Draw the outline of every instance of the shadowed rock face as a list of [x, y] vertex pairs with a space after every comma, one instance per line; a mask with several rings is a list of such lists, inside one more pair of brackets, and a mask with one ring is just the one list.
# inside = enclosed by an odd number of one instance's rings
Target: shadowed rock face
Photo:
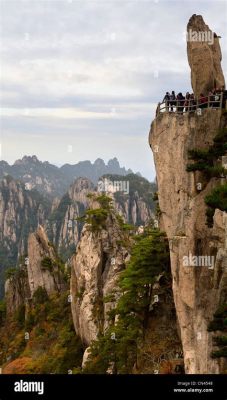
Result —
[[[103, 333], [108, 326], [108, 312], [115, 307], [118, 296], [119, 289], [117, 283], [120, 272], [125, 268], [125, 264], [129, 256], [128, 252], [119, 242], [122, 238], [122, 233], [114, 216], [110, 214], [107, 219], [106, 223], [106, 227], [98, 232], [92, 232], [89, 225], [85, 223], [77, 250], [72, 260], [71, 282], [72, 308], [72, 313], [75, 329], [84, 344], [89, 346], [92, 341], [97, 339], [98, 333]], [[112, 294], [114, 290], [114, 300]]]
[[5, 285], [5, 298], [7, 317], [13, 316], [13, 314], [17, 311], [19, 307], [25, 305], [26, 303], [26, 299], [30, 298], [30, 290], [28, 282], [28, 277], [27, 270], [24, 268], [17, 271], [17, 274], [6, 280]]
[[[193, 90], [196, 96], [200, 95], [200, 93], [207, 94], [214, 88], [219, 88], [225, 85], [225, 81], [221, 66], [222, 55], [219, 43], [219, 39], [216, 34], [211, 31], [209, 27], [205, 23], [202, 16], [194, 14], [190, 19], [187, 26], [188, 37], [187, 46], [188, 61], [191, 68], [191, 81]], [[208, 35], [207, 37], [203, 37], [207, 40], [203, 41], [199, 40], [195, 41], [196, 36], [195, 32], [202, 34]]]

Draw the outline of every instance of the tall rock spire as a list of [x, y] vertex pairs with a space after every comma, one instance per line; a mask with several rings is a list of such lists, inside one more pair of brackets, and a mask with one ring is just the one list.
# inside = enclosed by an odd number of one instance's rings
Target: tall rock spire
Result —
[[208, 25], [206, 25], [201, 15], [194, 14], [189, 20], [187, 27], [187, 51], [188, 59], [191, 70], [191, 82], [194, 93], [198, 96], [201, 93], [206, 94], [215, 87], [218, 88], [225, 86], [225, 81], [221, 65], [222, 55], [218, 37], [215, 33], [211, 31]]
[[[217, 177], [206, 180], [200, 171], [187, 172], [187, 166], [190, 162], [189, 151], [193, 149], [204, 151], [213, 145], [213, 141], [219, 130], [227, 126], [227, 120], [221, 109], [202, 109], [202, 113], [188, 112], [181, 114], [174, 112], [164, 112], [159, 114], [152, 123], [149, 138], [149, 142], [153, 152], [157, 177], [159, 206], [160, 210], [160, 228], [166, 232], [169, 241], [174, 298], [184, 356], [185, 374], [194, 374], [222, 373], [226, 368], [220, 360], [212, 357], [212, 352], [215, 348], [213, 337], [213, 332], [207, 330], [217, 308], [226, 302], [227, 294], [226, 286], [227, 278], [227, 269], [225, 265], [227, 257], [227, 221], [224, 213], [220, 210], [216, 209], [214, 217], [214, 224], [212, 228], [208, 227], [206, 223], [206, 205], [205, 200], [217, 183]], [[206, 93], [215, 86], [224, 85], [224, 79], [221, 67], [221, 52], [217, 38], [213, 38], [215, 42], [211, 45], [203, 42], [188, 42], [188, 56], [192, 74], [192, 86], [195, 94]], [[209, 29], [205, 24], [202, 17], [194, 15], [189, 21], [188, 30], [199, 32]], [[205, 263], [200, 263], [201, 257], [211, 257], [213, 264]], [[184, 261], [190, 259], [187, 265]]]

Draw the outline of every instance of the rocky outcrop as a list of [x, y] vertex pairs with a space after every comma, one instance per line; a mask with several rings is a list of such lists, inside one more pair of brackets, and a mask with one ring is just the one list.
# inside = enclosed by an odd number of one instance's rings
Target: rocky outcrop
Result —
[[108, 313], [115, 305], [118, 295], [117, 281], [120, 272], [124, 269], [126, 261], [128, 257], [128, 252], [120, 242], [122, 238], [122, 234], [117, 221], [114, 215], [110, 214], [106, 222], [106, 228], [98, 232], [92, 232], [89, 225], [85, 223], [77, 250], [76, 254], [72, 260], [71, 290], [72, 300], [72, 312], [74, 324], [76, 332], [81, 338], [84, 344], [88, 346], [91, 342], [97, 338], [98, 333], [104, 332], [108, 325]]
[[118, 175], [108, 175], [102, 178], [99, 182], [101, 187], [103, 181], [103, 185], [107, 190], [105, 191], [108, 196], [112, 197], [114, 206], [118, 214], [121, 215], [125, 222], [138, 226], [148, 224], [151, 219], [154, 218], [154, 208], [153, 196], [157, 189], [156, 185], [155, 183], [151, 183], [144, 178], [134, 174], [130, 174], [125, 177], [122, 177]]
[[68, 191], [57, 204], [50, 217], [47, 226], [48, 235], [64, 259], [67, 260], [73, 253], [79, 240], [82, 228], [82, 224], [76, 219], [82, 216], [89, 204], [88, 194], [94, 192], [94, 186], [91, 181], [85, 178], [78, 178], [70, 187]]
[[28, 282], [28, 276], [26, 267], [20, 267], [15, 271], [13, 275], [6, 280], [5, 285], [5, 298], [7, 318], [11, 316], [18, 310], [20, 306], [25, 306], [26, 300], [30, 298], [30, 290]]
[[134, 192], [132, 197], [128, 198], [123, 202], [119, 202], [113, 195], [113, 198], [114, 206], [116, 210], [122, 217], [127, 224], [127, 222], [131, 223], [136, 226], [148, 224], [152, 217], [153, 219], [154, 217], [154, 212], [153, 207], [149, 206], [144, 200], [144, 199], [139, 196], [138, 192]]
[[63, 279], [63, 272], [61, 268], [61, 263], [53, 247], [49, 242], [46, 234], [42, 226], [39, 226], [35, 232], [30, 234], [28, 240], [28, 254], [26, 257], [22, 257], [18, 266], [14, 269], [10, 269], [7, 273], [9, 276], [5, 283], [5, 297], [7, 316], [11, 316], [18, 310], [20, 306], [29, 307], [33, 296], [36, 290], [40, 287], [46, 290], [47, 294], [49, 295], [57, 291], [65, 290], [66, 284]]
[[60, 269], [59, 263], [54, 249], [49, 243], [47, 236], [42, 226], [39, 226], [35, 233], [30, 234], [28, 240], [28, 256], [27, 261], [28, 277], [31, 296], [33, 296], [34, 292], [40, 287], [46, 289], [47, 293], [50, 294], [56, 291], [60, 291], [64, 286]]
[[[226, 272], [223, 264], [219, 265], [221, 254], [226, 253], [225, 242], [225, 228], [219, 214], [219, 223], [218, 228], [209, 229], [206, 225], [205, 213], [206, 209], [204, 199], [214, 183], [210, 182], [202, 191], [197, 191], [197, 183], [203, 183], [197, 174], [185, 172], [188, 161], [188, 150], [194, 148], [205, 148], [209, 145], [216, 134], [220, 123], [221, 111], [206, 110], [201, 116], [187, 114], [183, 116], [165, 113], [156, 119], [152, 124], [150, 134], [150, 143], [154, 152], [154, 157], [157, 175], [159, 199], [159, 204], [162, 215], [162, 225], [168, 236], [170, 247], [174, 299], [181, 331], [181, 336], [184, 353], [185, 367], [187, 373], [218, 373], [218, 363], [210, 357], [212, 345], [212, 335], [207, 332], [208, 323], [212, 318], [219, 301], [218, 294], [226, 277]], [[183, 257], [191, 255], [196, 256], [217, 255], [215, 268], [184, 266]], [[220, 282], [216, 282], [219, 275]]]
[[[49, 205], [38, 192], [26, 190], [24, 184], [8, 176], [0, 182], [0, 239], [1, 245], [0, 268], [0, 282], [3, 282], [3, 278], [1, 275], [6, 268], [16, 265], [19, 255], [25, 254], [27, 251], [27, 241], [29, 232], [33, 232], [37, 228], [38, 224], [43, 224], [46, 219], [49, 212]], [[0, 296], [1, 294], [1, 287], [0, 289]]]
[[221, 66], [222, 55], [219, 43], [219, 37], [213, 32], [210, 29], [205, 23], [201, 15], [194, 14], [190, 19], [187, 26], [188, 37], [187, 38], [187, 47], [188, 59], [191, 70], [191, 81], [193, 90], [196, 96], [198, 96], [202, 93], [206, 95], [215, 88], [220, 88], [225, 85], [225, 81]]
[[[157, 176], [159, 205], [161, 212], [161, 228], [165, 230], [169, 240], [174, 299], [180, 328], [186, 373], [221, 373], [221, 363], [211, 357], [213, 343], [212, 338], [213, 334], [209, 332], [207, 328], [217, 308], [227, 297], [227, 271], [226, 267], [227, 245], [226, 241], [227, 229], [225, 215], [216, 209], [213, 228], [209, 228], [206, 224], [206, 212], [205, 197], [217, 183], [214, 177], [208, 183], [200, 172], [187, 172], [186, 168], [189, 161], [187, 152], [191, 149], [206, 149], [213, 144], [213, 139], [217, 134], [218, 129], [227, 125], [221, 110], [205, 109], [200, 116], [195, 113], [186, 113], [182, 115], [175, 113], [164, 113], [158, 116], [152, 123], [149, 137], [149, 142], [153, 152]], [[189, 57], [192, 67], [192, 84], [195, 91], [208, 89], [213, 79], [219, 79], [220, 74], [214, 69], [208, 73], [204, 70], [204, 88], [199, 89], [195, 86], [200, 80], [202, 72], [196, 66], [192, 49], [188, 44]], [[201, 27], [202, 18], [193, 16], [188, 26]], [[212, 256], [213, 263], [199, 262], [199, 257], [207, 257]], [[198, 56], [204, 58], [203, 50], [197, 47]], [[199, 266], [190, 260], [193, 256]], [[184, 262], [188, 258], [188, 265]], [[211, 58], [213, 53], [210, 48]]]

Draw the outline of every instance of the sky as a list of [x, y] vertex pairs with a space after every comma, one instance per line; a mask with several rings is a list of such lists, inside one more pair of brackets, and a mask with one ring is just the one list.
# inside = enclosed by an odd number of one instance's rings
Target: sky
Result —
[[227, 71], [227, 0], [163, 0], [136, 1], [118, 0], [112, 1], [92, 0], [88, 1], [64, 0], [0, 0], [0, 86], [1, 92], [0, 140], [1, 158], [11, 163], [25, 155], [36, 155], [42, 161], [46, 160], [59, 166], [65, 163], [74, 164], [83, 160], [94, 160], [100, 157], [107, 161], [116, 156], [121, 165], [131, 169], [135, 172], [140, 171], [148, 180], [153, 180], [155, 176], [152, 153], [148, 144], [148, 136], [150, 125], [154, 115], [157, 103], [162, 100], [166, 91], [172, 90], [185, 92], [191, 90], [190, 71], [187, 60], [185, 32], [187, 23], [192, 14], [201, 14], [210, 28], [222, 37], [221, 42], [223, 58], [222, 65], [225, 76]]

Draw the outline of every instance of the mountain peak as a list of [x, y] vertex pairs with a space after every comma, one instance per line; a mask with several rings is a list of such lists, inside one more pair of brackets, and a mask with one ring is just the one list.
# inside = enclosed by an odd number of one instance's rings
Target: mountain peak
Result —
[[99, 158], [97, 158], [94, 163], [95, 166], [98, 166], [105, 167], [105, 163], [104, 163], [103, 159]]
[[115, 156], [114, 158], [109, 160], [107, 165], [108, 165], [109, 168], [120, 168], [120, 165], [118, 160]]
[[215, 88], [220, 88], [226, 85], [221, 65], [222, 55], [218, 37], [209, 27], [204, 21], [202, 16], [200, 15], [193, 14], [188, 23], [187, 28], [187, 51], [188, 59], [191, 70], [191, 84], [195, 95], [198, 96], [202, 93], [206, 95]]
[[24, 155], [22, 159], [19, 159], [15, 161], [14, 165], [25, 165], [29, 163], [40, 163], [40, 162], [37, 157], [36, 155], [28, 156]]

